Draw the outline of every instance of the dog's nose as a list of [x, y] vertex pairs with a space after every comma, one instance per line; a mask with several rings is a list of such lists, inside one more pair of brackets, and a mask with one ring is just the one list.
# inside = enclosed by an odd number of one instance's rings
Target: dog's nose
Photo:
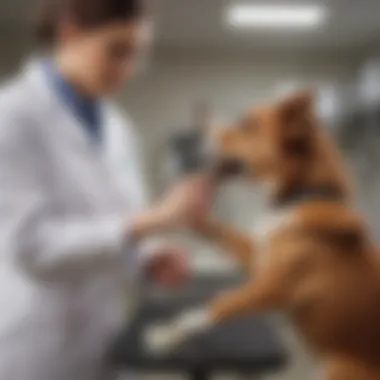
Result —
[[[223, 156], [223, 153], [221, 153], [221, 136], [223, 136], [222, 131], [219, 131], [218, 134], [212, 133], [208, 134], [203, 141], [202, 151], [203, 165], [203, 169], [209, 173], [217, 180], [224, 180], [230, 177], [241, 174], [244, 170], [244, 165], [242, 161], [238, 159], [233, 157]], [[223, 134], [225, 131], [223, 128]]]
[[218, 180], [224, 180], [234, 176], [241, 175], [244, 171], [245, 167], [244, 163], [240, 160], [235, 158], [229, 157], [220, 157], [215, 159], [209, 163], [209, 170], [214, 177]]

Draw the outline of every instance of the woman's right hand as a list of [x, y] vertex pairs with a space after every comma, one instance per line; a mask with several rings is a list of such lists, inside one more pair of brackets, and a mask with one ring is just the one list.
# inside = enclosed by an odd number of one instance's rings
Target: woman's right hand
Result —
[[181, 182], [170, 191], [156, 206], [144, 213], [138, 215], [133, 222], [132, 229], [132, 233], [136, 238], [140, 238], [149, 234], [179, 226], [191, 225], [193, 221], [200, 218], [207, 213], [211, 205], [215, 184], [214, 180], [210, 175], [202, 174], [190, 176]]

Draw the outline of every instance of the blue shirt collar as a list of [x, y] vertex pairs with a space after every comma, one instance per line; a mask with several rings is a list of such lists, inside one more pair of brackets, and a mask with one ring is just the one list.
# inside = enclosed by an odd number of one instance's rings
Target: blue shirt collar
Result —
[[77, 91], [61, 74], [53, 62], [49, 59], [45, 59], [42, 63], [43, 69], [51, 85], [58, 96], [66, 105], [80, 122], [86, 132], [93, 141], [100, 142], [102, 135], [102, 121], [101, 102], [95, 99], [84, 96]]

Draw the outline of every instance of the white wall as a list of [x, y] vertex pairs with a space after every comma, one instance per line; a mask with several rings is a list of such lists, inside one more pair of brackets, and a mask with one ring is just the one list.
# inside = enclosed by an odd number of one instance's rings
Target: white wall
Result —
[[352, 142], [347, 150], [347, 154], [351, 169], [356, 179], [356, 190], [358, 197], [358, 204], [360, 208], [364, 213], [369, 227], [375, 240], [380, 243], [380, 204], [379, 200], [380, 188], [380, 177], [378, 168], [380, 161], [380, 92], [380, 56], [376, 53], [379, 49], [375, 49], [368, 54], [359, 67], [357, 79], [354, 83], [356, 87], [356, 100], [355, 97], [350, 105], [351, 112], [360, 111], [363, 118], [356, 125], [360, 135], [355, 138], [355, 126], [349, 127], [343, 130], [346, 138], [351, 136]]

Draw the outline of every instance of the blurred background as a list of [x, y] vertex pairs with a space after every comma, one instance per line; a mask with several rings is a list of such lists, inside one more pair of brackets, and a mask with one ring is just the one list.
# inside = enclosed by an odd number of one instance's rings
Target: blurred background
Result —
[[[326, 127], [340, 146], [356, 179], [359, 207], [367, 214], [375, 239], [380, 231], [380, 205], [378, 192], [380, 188], [380, 175], [377, 169], [380, 161], [380, 2], [376, 0], [314, 0], [310, 1], [278, 0], [227, 1], [219, 0], [155, 0], [153, 4], [157, 31], [154, 47], [145, 57], [144, 68], [119, 96], [118, 101], [135, 122], [141, 135], [147, 185], [153, 199], [182, 174], [175, 164], [176, 154], [171, 138], [191, 128], [203, 129], [209, 122], [222, 123], [238, 115], [247, 106], [279, 96], [300, 88], [313, 88], [317, 95], [317, 110]], [[14, 71], [33, 45], [28, 28], [35, 8], [34, 0], [1, 0], [0, 5], [0, 76], [5, 78]], [[260, 193], [247, 183], [232, 183], [222, 190], [214, 210], [218, 216], [246, 230], [259, 218], [264, 209]], [[175, 239], [181, 240], [192, 250], [194, 263], [199, 272], [231, 272], [235, 270], [233, 263], [207, 245], [190, 236], [175, 235]], [[292, 349], [293, 359], [288, 374], [276, 375], [272, 379], [304, 379], [312, 365], [285, 326], [284, 335]], [[250, 17], [250, 7], [258, 5], [275, 6], [283, 10], [290, 6], [294, 13], [281, 12], [279, 17], [269, 17], [265, 11], [259, 16]]]

